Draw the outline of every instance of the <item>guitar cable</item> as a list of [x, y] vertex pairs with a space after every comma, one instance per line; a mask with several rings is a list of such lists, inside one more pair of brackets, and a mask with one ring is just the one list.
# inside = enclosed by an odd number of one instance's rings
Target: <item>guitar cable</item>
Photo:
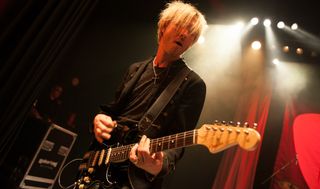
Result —
[[62, 168], [58, 175], [58, 183], [60, 187], [60, 188], [65, 189], [69, 189], [74, 186], [75, 188], [75, 183], [72, 184], [68, 186], [67, 187], [62, 185], [61, 182], [61, 176], [65, 168], [71, 164], [72, 163], [78, 161], [82, 161], [82, 158], [78, 158], [74, 159], [70, 161], [62, 167]]

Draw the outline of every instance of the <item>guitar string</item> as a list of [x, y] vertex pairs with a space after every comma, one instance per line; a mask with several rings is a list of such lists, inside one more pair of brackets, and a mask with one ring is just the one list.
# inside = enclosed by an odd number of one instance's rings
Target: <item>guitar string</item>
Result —
[[[162, 137], [155, 139], [151, 139], [151, 144], [158, 144], [159, 140], [161, 142], [167, 142], [173, 140], [177, 140], [184, 139], [188, 137], [193, 136], [196, 129], [194, 130], [188, 131], [180, 133], [179, 133], [172, 135]], [[121, 146], [113, 148], [113, 152], [120, 151], [121, 151], [127, 148], [133, 148], [131, 147], [135, 144], [131, 144], [129, 145]], [[197, 131], [196, 134], [197, 136]], [[174, 138], [171, 138], [172, 137]]]
[[[151, 151], [156, 151], [157, 148], [158, 150], [159, 141], [161, 144], [161, 150], [163, 150], [164, 145], [162, 144], [167, 143], [169, 144], [166, 144], [168, 148], [166, 149], [170, 149], [171, 145], [170, 147], [170, 141], [175, 140], [174, 146], [173, 147], [181, 147], [186, 145], [186, 139], [191, 138], [189, 137], [194, 137], [194, 135], [198, 136], [198, 129], [194, 129], [194, 130], [187, 131], [185, 132], [179, 133], [172, 135], [166, 136], [159, 138], [155, 139], [151, 139], [150, 148]], [[127, 159], [128, 157], [128, 153], [135, 144], [129, 144], [131, 145], [127, 145], [118, 147], [112, 149], [112, 153], [110, 159], [110, 161], [115, 160], [113, 161], [118, 160]], [[179, 146], [178, 146], [179, 140], [182, 140], [180, 139], [184, 139], [183, 144], [185, 145]], [[187, 145], [192, 145], [194, 141], [192, 139], [192, 143], [191, 141], [188, 141]], [[105, 155], [107, 154], [107, 150], [104, 154]], [[120, 154], [120, 155], [117, 154], [121, 153]]]
[[[172, 140], [175, 140], [179, 142], [179, 140], [184, 139], [188, 139], [186, 138], [193, 137], [194, 135], [194, 130], [193, 130], [182, 133], [178, 133], [174, 135], [167, 136], [156, 139], [152, 139], [151, 142], [150, 146], [158, 145], [160, 143], [158, 142], [165, 143], [166, 143]], [[115, 153], [119, 151], [123, 151], [129, 149], [131, 149], [134, 144], [130, 144], [132, 145], [127, 145], [114, 148], [113, 147], [113, 152]]]
[[[151, 142], [150, 147], [151, 145], [151, 151], [153, 151], [153, 149], [158, 149], [157, 145], [158, 147], [159, 142], [166, 143], [168, 143], [168, 150], [170, 147], [170, 141], [174, 140], [178, 142], [176, 142], [174, 144], [175, 146], [173, 147], [178, 147], [177, 144], [178, 144], [180, 139], [184, 139], [184, 145], [183, 146], [185, 145], [187, 140], [185, 140], [186, 139], [191, 137], [193, 138], [195, 132], [196, 134], [198, 133], [194, 131], [196, 130], [190, 130], [192, 131], [181, 132], [183, 133], [178, 133], [174, 135], [167, 136], [156, 139], [152, 139]], [[131, 144], [129, 145], [117, 147], [112, 149], [113, 156], [110, 157], [110, 161], [114, 161], [126, 159], [128, 158], [128, 153], [134, 145], [135, 144]], [[192, 142], [189, 141], [188, 144], [190, 145], [194, 144], [192, 139]], [[163, 145], [161, 145], [161, 149], [163, 149]], [[173, 137], [175, 138], [170, 138]]]
[[[186, 143], [187, 139], [191, 137], [193, 138], [194, 134], [198, 135], [196, 134], [198, 133], [194, 130], [193, 130], [185, 132], [179, 133], [178, 133], [174, 135], [167, 136], [156, 139], [152, 139], [151, 142], [150, 147], [151, 145], [151, 151], [156, 151], [152, 149], [158, 149], [159, 142], [161, 142], [162, 143], [161, 148], [163, 151], [163, 143], [168, 143], [168, 149], [169, 149], [171, 144], [170, 141], [175, 140], [174, 147], [179, 147], [178, 144], [180, 139], [184, 139], [184, 143], [183, 147]], [[112, 153], [110, 157], [110, 161], [114, 161], [126, 159], [128, 158], [128, 153], [135, 144], [129, 144], [131, 145], [127, 145], [118, 147], [112, 149]], [[105, 158], [108, 152], [109, 151], [105, 150], [102, 158]], [[104, 152], [102, 150], [98, 152], [100, 157], [103, 155], [100, 153]], [[191, 143], [189, 140], [188, 144], [191, 145], [193, 144], [193, 139]], [[93, 155], [95, 154], [94, 152]]]
[[[193, 131], [189, 131], [185, 133], [187, 134], [182, 133], [178, 133], [173, 135], [157, 138], [159, 139], [151, 139], [151, 144], [158, 144], [159, 141], [166, 142], [173, 140], [177, 140], [186, 138], [194, 135], [194, 129]], [[124, 147], [124, 149], [128, 147], [130, 148], [135, 144], [131, 144], [129, 145], [121, 146], [113, 148], [113, 152], [118, 151], [122, 151], [123, 149]], [[169, 138], [172, 137], [174, 138]], [[175, 136], [176, 135], [178, 136]]]
[[[190, 145], [194, 144], [194, 141], [188, 141], [188, 143], [186, 143], [186, 139], [193, 137], [198, 134], [197, 129], [189, 131], [188, 131], [172, 135], [166, 136], [159, 138], [155, 139], [151, 139], [150, 148], [151, 151], [156, 151], [157, 148], [158, 150], [159, 141], [161, 144], [161, 150], [163, 150], [164, 145], [162, 144], [167, 143], [169, 144], [166, 144], [168, 148], [164, 148], [166, 149], [170, 149], [170, 141], [175, 140], [174, 147], [181, 147], [187, 145], [185, 144]], [[128, 153], [135, 144], [129, 144], [131, 145], [127, 145], [118, 147], [112, 149], [113, 156], [110, 157], [110, 161], [123, 160], [127, 159], [128, 157]], [[180, 139], [184, 139], [183, 144], [182, 146], [178, 145]], [[120, 152], [123, 152], [118, 155], [116, 154]], [[105, 154], [107, 153], [106, 151]]]
[[[184, 133], [178, 133], [174, 135], [167, 136], [156, 139], [152, 139], [150, 145], [151, 147], [159, 145], [159, 142], [162, 143], [162, 147], [164, 142], [165, 143], [166, 143], [172, 140], [175, 140], [179, 142], [179, 140], [183, 139], [187, 139], [194, 136], [194, 130], [190, 130], [192, 131], [182, 132]], [[131, 149], [134, 144], [130, 144], [132, 145], [127, 145], [114, 148], [113, 147], [113, 152], [115, 153], [121, 151], [119, 152], [126, 150]], [[170, 144], [169, 142], [168, 145]]]

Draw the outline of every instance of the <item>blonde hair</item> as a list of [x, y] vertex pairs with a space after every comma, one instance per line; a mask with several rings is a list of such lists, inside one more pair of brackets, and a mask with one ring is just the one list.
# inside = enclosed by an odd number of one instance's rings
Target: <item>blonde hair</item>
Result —
[[158, 27], [158, 42], [161, 35], [161, 31], [167, 27], [170, 23], [172, 23], [176, 24], [181, 28], [189, 26], [190, 23], [192, 23], [191, 28], [191, 34], [195, 34], [195, 41], [193, 42], [196, 42], [202, 33], [203, 33], [207, 26], [207, 23], [204, 16], [197, 8], [192, 5], [188, 3], [185, 3], [179, 0], [178, 1], [174, 1], [166, 4], [166, 8], [161, 12], [159, 16]]

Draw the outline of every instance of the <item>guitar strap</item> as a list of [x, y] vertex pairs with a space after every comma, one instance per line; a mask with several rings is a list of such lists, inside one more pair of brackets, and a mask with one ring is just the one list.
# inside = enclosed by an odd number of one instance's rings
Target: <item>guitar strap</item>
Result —
[[174, 78], [168, 85], [156, 100], [140, 120], [138, 124], [139, 130], [143, 132], [147, 130], [153, 123], [165, 107], [176, 92], [179, 87], [188, 74], [192, 71], [191, 70], [188, 66], [184, 66]]

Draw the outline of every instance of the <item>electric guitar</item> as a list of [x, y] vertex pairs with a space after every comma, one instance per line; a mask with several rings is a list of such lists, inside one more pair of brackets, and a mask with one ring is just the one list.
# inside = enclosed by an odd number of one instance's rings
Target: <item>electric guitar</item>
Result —
[[[212, 153], [217, 153], [233, 146], [238, 145], [243, 149], [249, 151], [255, 150], [261, 139], [260, 134], [255, 129], [257, 125], [255, 123], [253, 128], [249, 128], [247, 123], [240, 127], [240, 123], [235, 124], [214, 122], [214, 124], [205, 124], [201, 126], [201, 128], [162, 137], [161, 138], [151, 139], [150, 144], [150, 150], [151, 154], [165, 150], [186, 147], [196, 145], [204, 145]], [[117, 164], [121, 165], [121, 162], [126, 162], [128, 159], [129, 153], [134, 144], [112, 147], [106, 147], [96, 151], [90, 151], [85, 154], [83, 158], [83, 162], [79, 167], [80, 173], [79, 179], [76, 183], [76, 188], [80, 189], [87, 188], [94, 188], [96, 184], [102, 185], [106, 188], [110, 187], [117, 183], [117, 181], [113, 175], [119, 168]]]

